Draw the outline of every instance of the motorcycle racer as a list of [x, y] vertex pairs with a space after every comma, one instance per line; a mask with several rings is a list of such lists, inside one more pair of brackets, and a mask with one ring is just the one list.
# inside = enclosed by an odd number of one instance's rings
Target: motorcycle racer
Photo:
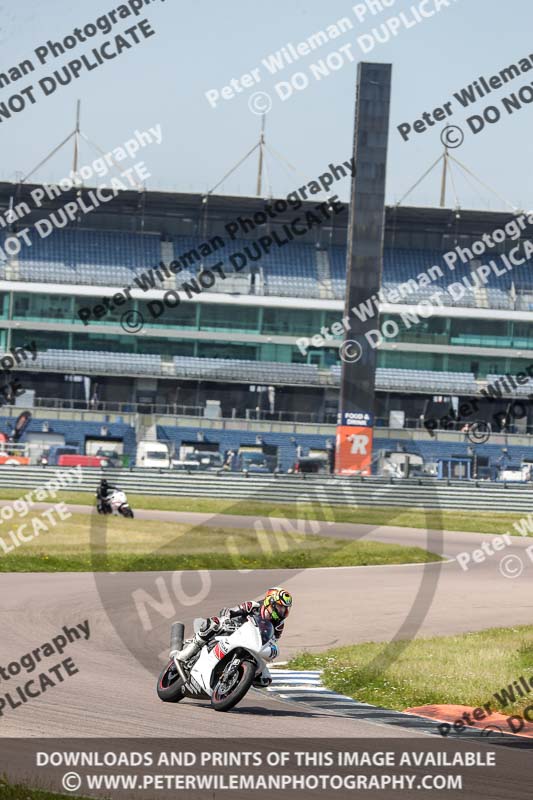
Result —
[[115, 486], [108, 483], [107, 479], [102, 478], [96, 492], [97, 504], [97, 509], [99, 513], [110, 513], [109, 500], [111, 495], [118, 487]]
[[[204, 620], [199, 630], [188, 645], [183, 648], [175, 657], [181, 662], [187, 662], [205, 646], [213, 636], [221, 634], [230, 620], [239, 619], [243, 622], [250, 616], [258, 617], [271, 622], [274, 628], [276, 640], [282, 635], [286, 618], [288, 617], [293, 602], [292, 595], [286, 590], [280, 587], [273, 587], [266, 592], [265, 596], [260, 602], [254, 601], [246, 601], [234, 607], [221, 609], [218, 616], [211, 617]], [[259, 678], [259, 685], [265, 686], [272, 682], [268, 671]]]

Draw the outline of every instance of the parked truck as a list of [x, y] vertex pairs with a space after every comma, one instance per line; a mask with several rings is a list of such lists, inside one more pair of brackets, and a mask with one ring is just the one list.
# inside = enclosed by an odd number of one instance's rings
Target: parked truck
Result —
[[136, 466], [140, 467], [166, 469], [170, 469], [171, 465], [171, 458], [168, 445], [162, 442], [154, 441], [140, 441], [137, 446], [136, 461]]

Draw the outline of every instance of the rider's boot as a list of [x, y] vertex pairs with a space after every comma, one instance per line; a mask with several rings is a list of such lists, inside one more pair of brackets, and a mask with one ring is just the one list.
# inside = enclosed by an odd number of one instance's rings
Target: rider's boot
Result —
[[221, 623], [219, 617], [214, 617], [204, 620], [199, 630], [188, 645], [179, 652], [175, 657], [181, 662], [185, 662], [197, 654], [202, 647], [215, 635], [221, 631]]
[[189, 661], [192, 657], [198, 653], [205, 643], [204, 639], [197, 634], [196, 634], [188, 645], [185, 646], [180, 652], [176, 654], [176, 659], [181, 662], [185, 662]]

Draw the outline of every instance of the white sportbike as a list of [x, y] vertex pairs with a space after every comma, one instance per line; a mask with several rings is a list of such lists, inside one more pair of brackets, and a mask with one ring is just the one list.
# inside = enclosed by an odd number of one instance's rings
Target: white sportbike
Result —
[[99, 500], [97, 494], [97, 508], [99, 514], [111, 514], [117, 516], [123, 516], [129, 518], [133, 518], [134, 514], [128, 502], [125, 492], [119, 489], [114, 489], [105, 501]]
[[125, 492], [117, 489], [113, 491], [107, 501], [112, 515], [118, 516], [120, 515], [129, 518], [134, 518], [133, 510], [130, 507]]
[[[179, 622], [172, 624], [170, 660], [159, 676], [157, 690], [159, 698], [165, 702], [179, 702], [185, 697], [210, 700], [213, 708], [218, 711], [227, 711], [241, 701], [255, 680], [259, 686], [267, 684], [269, 675], [267, 666], [278, 654], [273, 625], [268, 621], [250, 615], [243, 624], [233, 619], [226, 622], [224, 632], [215, 636], [194, 656], [186, 664], [178, 661], [176, 656], [183, 646], [184, 625]], [[202, 620], [195, 620], [195, 631], [199, 628]]]

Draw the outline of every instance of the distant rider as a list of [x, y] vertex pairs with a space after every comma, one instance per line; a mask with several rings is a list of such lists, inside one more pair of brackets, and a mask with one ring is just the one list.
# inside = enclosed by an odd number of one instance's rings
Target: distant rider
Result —
[[96, 492], [97, 502], [97, 508], [99, 513], [110, 513], [109, 501], [112, 493], [118, 488], [108, 483], [107, 479], [102, 478]]
[[[223, 633], [228, 621], [234, 619], [240, 619], [243, 623], [249, 617], [261, 618], [271, 622], [274, 628], [276, 641], [280, 638], [283, 632], [285, 621], [289, 614], [293, 602], [292, 595], [286, 590], [280, 587], [275, 587], [268, 590], [261, 601], [246, 601], [234, 607], [221, 609], [218, 616], [205, 619], [190, 643], [177, 654], [176, 658], [182, 662], [186, 662], [194, 656], [216, 635]], [[271, 681], [268, 672], [260, 678], [260, 685], [268, 685]]]

